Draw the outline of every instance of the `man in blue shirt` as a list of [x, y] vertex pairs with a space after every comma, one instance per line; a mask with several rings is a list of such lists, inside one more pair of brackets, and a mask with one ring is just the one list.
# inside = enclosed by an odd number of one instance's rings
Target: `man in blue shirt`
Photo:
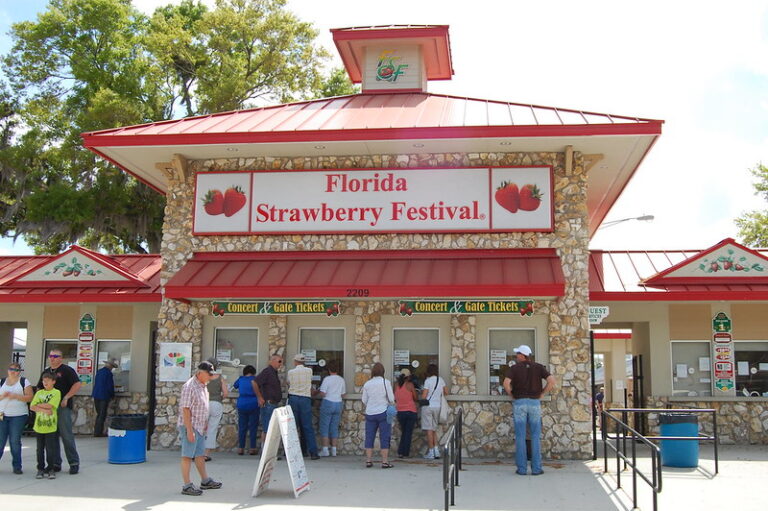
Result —
[[106, 436], [104, 429], [105, 422], [110, 401], [114, 396], [114, 382], [112, 370], [118, 366], [116, 359], [109, 359], [104, 362], [104, 367], [97, 371], [95, 378], [92, 394], [96, 411], [96, 416], [94, 432], [94, 437], [102, 437]]

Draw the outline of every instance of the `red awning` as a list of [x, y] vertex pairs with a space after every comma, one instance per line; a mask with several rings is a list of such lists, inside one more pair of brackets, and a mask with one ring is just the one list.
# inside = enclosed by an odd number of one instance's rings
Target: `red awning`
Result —
[[165, 297], [179, 299], [269, 298], [308, 298], [363, 299], [454, 297], [478, 298], [483, 297], [554, 297], [564, 295], [564, 279], [559, 258], [554, 249], [489, 249], [485, 250], [426, 250], [287, 252], [234, 253], [198, 253], [165, 285]]

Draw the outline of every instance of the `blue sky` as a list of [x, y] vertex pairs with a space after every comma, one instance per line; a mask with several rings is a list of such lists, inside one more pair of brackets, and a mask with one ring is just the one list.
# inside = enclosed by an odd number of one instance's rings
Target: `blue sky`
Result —
[[[320, 30], [319, 42], [336, 56], [328, 29], [360, 25], [405, 24], [449, 24], [455, 74], [454, 80], [429, 84], [432, 92], [651, 118], [666, 120], [662, 135], [609, 215], [607, 220], [653, 214], [654, 222], [626, 222], [597, 233], [591, 244], [593, 248], [620, 249], [700, 249], [737, 235], [733, 220], [747, 210], [765, 208], [765, 202], [754, 195], [748, 170], [768, 157], [768, 1], [744, 0], [727, 4], [705, 0], [648, 0], [644, 2], [578, 1], [523, 2], [507, 0], [481, 0], [468, 9], [466, 2], [391, 0], [383, 3], [354, 0], [288, 0], [289, 8]], [[30, 19], [48, 3], [41, 0], [0, 1], [0, 23], [4, 35], [11, 21]], [[170, 1], [134, 0], [136, 6], [147, 13]], [[5, 241], [0, 243], [0, 253], [20, 252]], [[0, 52], [10, 48], [7, 35], [0, 36]]]

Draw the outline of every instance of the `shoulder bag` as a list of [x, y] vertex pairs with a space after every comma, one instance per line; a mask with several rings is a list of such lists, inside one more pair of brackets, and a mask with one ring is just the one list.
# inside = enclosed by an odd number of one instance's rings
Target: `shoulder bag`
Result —
[[396, 406], [392, 402], [389, 397], [389, 393], [386, 385], [386, 381], [382, 377], [382, 382], [385, 389], [385, 394], [388, 403], [386, 411], [386, 419], [388, 424], [392, 424], [397, 413]]

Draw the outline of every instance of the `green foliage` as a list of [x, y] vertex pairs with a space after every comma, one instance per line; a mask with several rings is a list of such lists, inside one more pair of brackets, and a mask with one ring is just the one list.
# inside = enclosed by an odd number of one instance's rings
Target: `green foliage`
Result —
[[354, 91], [339, 69], [326, 78], [320, 71], [326, 52], [315, 45], [316, 30], [285, 9], [285, 0], [218, 0], [211, 10], [199, 0], [184, 0], [178, 4], [159, 7], [150, 18], [133, 8], [130, 0], [51, 0], [47, 9], [34, 21], [19, 22], [12, 27], [13, 48], [3, 58], [8, 84], [0, 83], [0, 235], [22, 236], [37, 252], [55, 253], [74, 242], [115, 252], [159, 252], [165, 198], [82, 147], [80, 133], [173, 118], [243, 108], [270, 102], [350, 93]]
[[[739, 236], [744, 244], [754, 247], [768, 247], [768, 212], [764, 211], [752, 211], [744, 214], [734, 221], [739, 229]], [[749, 171], [758, 180], [753, 184], [756, 194], [760, 195], [768, 202], [768, 168], [761, 163]]]
[[355, 94], [360, 93], [360, 87], [351, 82], [345, 69], [341, 68], [334, 68], [331, 72], [321, 83], [319, 88], [314, 98], [315, 99]]

